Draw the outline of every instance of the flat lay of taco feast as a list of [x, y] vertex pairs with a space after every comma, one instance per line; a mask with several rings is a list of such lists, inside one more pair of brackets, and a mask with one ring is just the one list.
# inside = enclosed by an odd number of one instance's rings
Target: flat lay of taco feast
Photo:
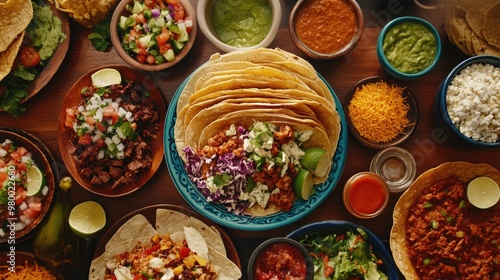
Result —
[[0, 0], [0, 208], [0, 272], [0, 279], [16, 279], [23, 273], [60, 279], [500, 279], [500, 153], [499, 110], [500, 48], [497, 16], [500, 10], [499, 1], [388, 1], [352, 0], [248, 1], [206, 0], [40, 1]]

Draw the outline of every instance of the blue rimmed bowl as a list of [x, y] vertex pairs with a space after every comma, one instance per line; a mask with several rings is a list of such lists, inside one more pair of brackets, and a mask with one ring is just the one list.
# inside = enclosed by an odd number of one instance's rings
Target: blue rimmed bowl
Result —
[[[452, 120], [449, 113], [447, 101], [447, 95], [450, 85], [457, 75], [458, 75], [466, 68], [474, 64], [487, 64], [492, 65], [498, 70], [500, 66], [500, 57], [485, 55], [480, 56], [475, 56], [467, 59], [458, 64], [448, 75], [438, 88], [435, 97], [433, 109], [433, 116], [437, 126], [444, 130], [447, 136], [454, 140], [455, 143], [458, 143], [466, 146], [480, 148], [491, 148], [500, 147], [500, 140], [492, 142], [481, 141], [465, 134], [463, 129], [459, 128]], [[497, 85], [496, 89], [492, 89], [494, 94], [495, 93], [497, 97], [500, 91], [500, 89]], [[475, 79], [474, 83], [479, 83], [479, 81]], [[500, 121], [497, 117], [496, 122]], [[496, 128], [492, 128], [493, 132]]]
[[[391, 21], [382, 28], [377, 41], [376, 51], [379, 62], [383, 69], [391, 76], [398, 79], [408, 80], [418, 78], [427, 74], [432, 71], [437, 64], [440, 58], [442, 46], [439, 34], [435, 27], [430, 22], [418, 17], [404, 16], [395, 19]], [[429, 52], [434, 53], [427, 63], [421, 65], [412, 66], [409, 68], [418, 67], [416, 70], [404, 68], [407, 63], [416, 63]], [[423, 26], [427, 32], [423, 31], [424, 35], [433, 35], [435, 42], [434, 46], [429, 36], [427, 41], [423, 39], [424, 37], [412, 30], [417, 26]], [[401, 57], [412, 58], [413, 62], [406, 59], [401, 65], [400, 61], [395, 61], [394, 55]], [[412, 46], [411, 54], [409, 50], [393, 49], [392, 45], [396, 48], [400, 48], [406, 46]], [[417, 54], [413, 53], [416, 47], [425, 48], [420, 50]], [[392, 32], [397, 32], [396, 36], [391, 36]], [[422, 44], [429, 44], [431, 45], [422, 47]], [[408, 28], [408, 24], [413, 25]], [[387, 51], [391, 49], [391, 54]], [[414, 36], [419, 38], [411, 38]]]

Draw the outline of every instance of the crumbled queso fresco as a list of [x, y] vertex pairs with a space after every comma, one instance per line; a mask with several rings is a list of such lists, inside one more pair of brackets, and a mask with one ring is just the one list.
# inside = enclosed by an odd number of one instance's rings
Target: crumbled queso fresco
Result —
[[452, 122], [462, 134], [475, 140], [486, 142], [495, 142], [500, 141], [500, 68], [489, 64], [471, 64], [460, 72], [452, 81], [448, 88], [446, 98], [448, 113]]

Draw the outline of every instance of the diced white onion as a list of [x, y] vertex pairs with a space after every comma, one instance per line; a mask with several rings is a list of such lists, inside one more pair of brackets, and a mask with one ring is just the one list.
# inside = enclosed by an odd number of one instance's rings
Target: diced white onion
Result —
[[111, 138], [107, 137], [105, 139], [105, 144], [108, 145], [112, 144], [113, 142], [113, 140]]
[[19, 223], [19, 222], [15, 224], [15, 231], [18, 231], [23, 229], [26, 225], [23, 223]]
[[7, 155], [7, 151], [4, 149], [0, 148], [0, 157], [5, 157]]
[[115, 134], [115, 135], [112, 136], [112, 140], [114, 144], [118, 144], [122, 141], [121, 140], [119, 136]]
[[45, 196], [46, 196], [49, 190], [48, 186], [47, 185], [43, 187], [42, 191], [42, 195]]
[[125, 147], [126, 146], [122, 143], [119, 143], [117, 146], [118, 151], [123, 151]]
[[128, 112], [125, 114], [125, 118], [129, 120], [129, 121], [133, 121], [133, 117], [131, 116], [133, 116], [132, 112]]
[[23, 211], [28, 207], [26, 203], [25, 202], [24, 200], [19, 206], [19, 208], [22, 212]]
[[119, 151], [116, 156], [117, 159], [124, 159], [125, 157], [124, 151]]
[[97, 159], [99, 159], [99, 160], [104, 158], [105, 156], [105, 152], [104, 150], [100, 150], [97, 155]]

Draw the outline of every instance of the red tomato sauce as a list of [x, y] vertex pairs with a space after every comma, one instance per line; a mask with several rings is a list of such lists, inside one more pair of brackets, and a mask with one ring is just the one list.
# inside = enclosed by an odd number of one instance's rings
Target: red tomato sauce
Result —
[[284, 243], [280, 243], [271, 245], [263, 250], [257, 257], [256, 263], [254, 267], [254, 276], [256, 280], [273, 279], [306, 279], [307, 267], [305, 258], [300, 250], [290, 244]]
[[355, 210], [361, 213], [366, 214], [370, 214], [374, 213], [380, 209], [384, 205], [386, 198], [386, 193], [387, 191], [384, 187], [380, 182], [373, 178], [367, 177], [361, 177], [352, 183], [348, 196], [349, 196], [350, 203]]
[[344, 0], [308, 0], [298, 12], [295, 21], [295, 26], [297, 34], [304, 45], [317, 52], [322, 53], [332, 53], [345, 47], [351, 41], [355, 34], [357, 29], [357, 19], [353, 7]]

